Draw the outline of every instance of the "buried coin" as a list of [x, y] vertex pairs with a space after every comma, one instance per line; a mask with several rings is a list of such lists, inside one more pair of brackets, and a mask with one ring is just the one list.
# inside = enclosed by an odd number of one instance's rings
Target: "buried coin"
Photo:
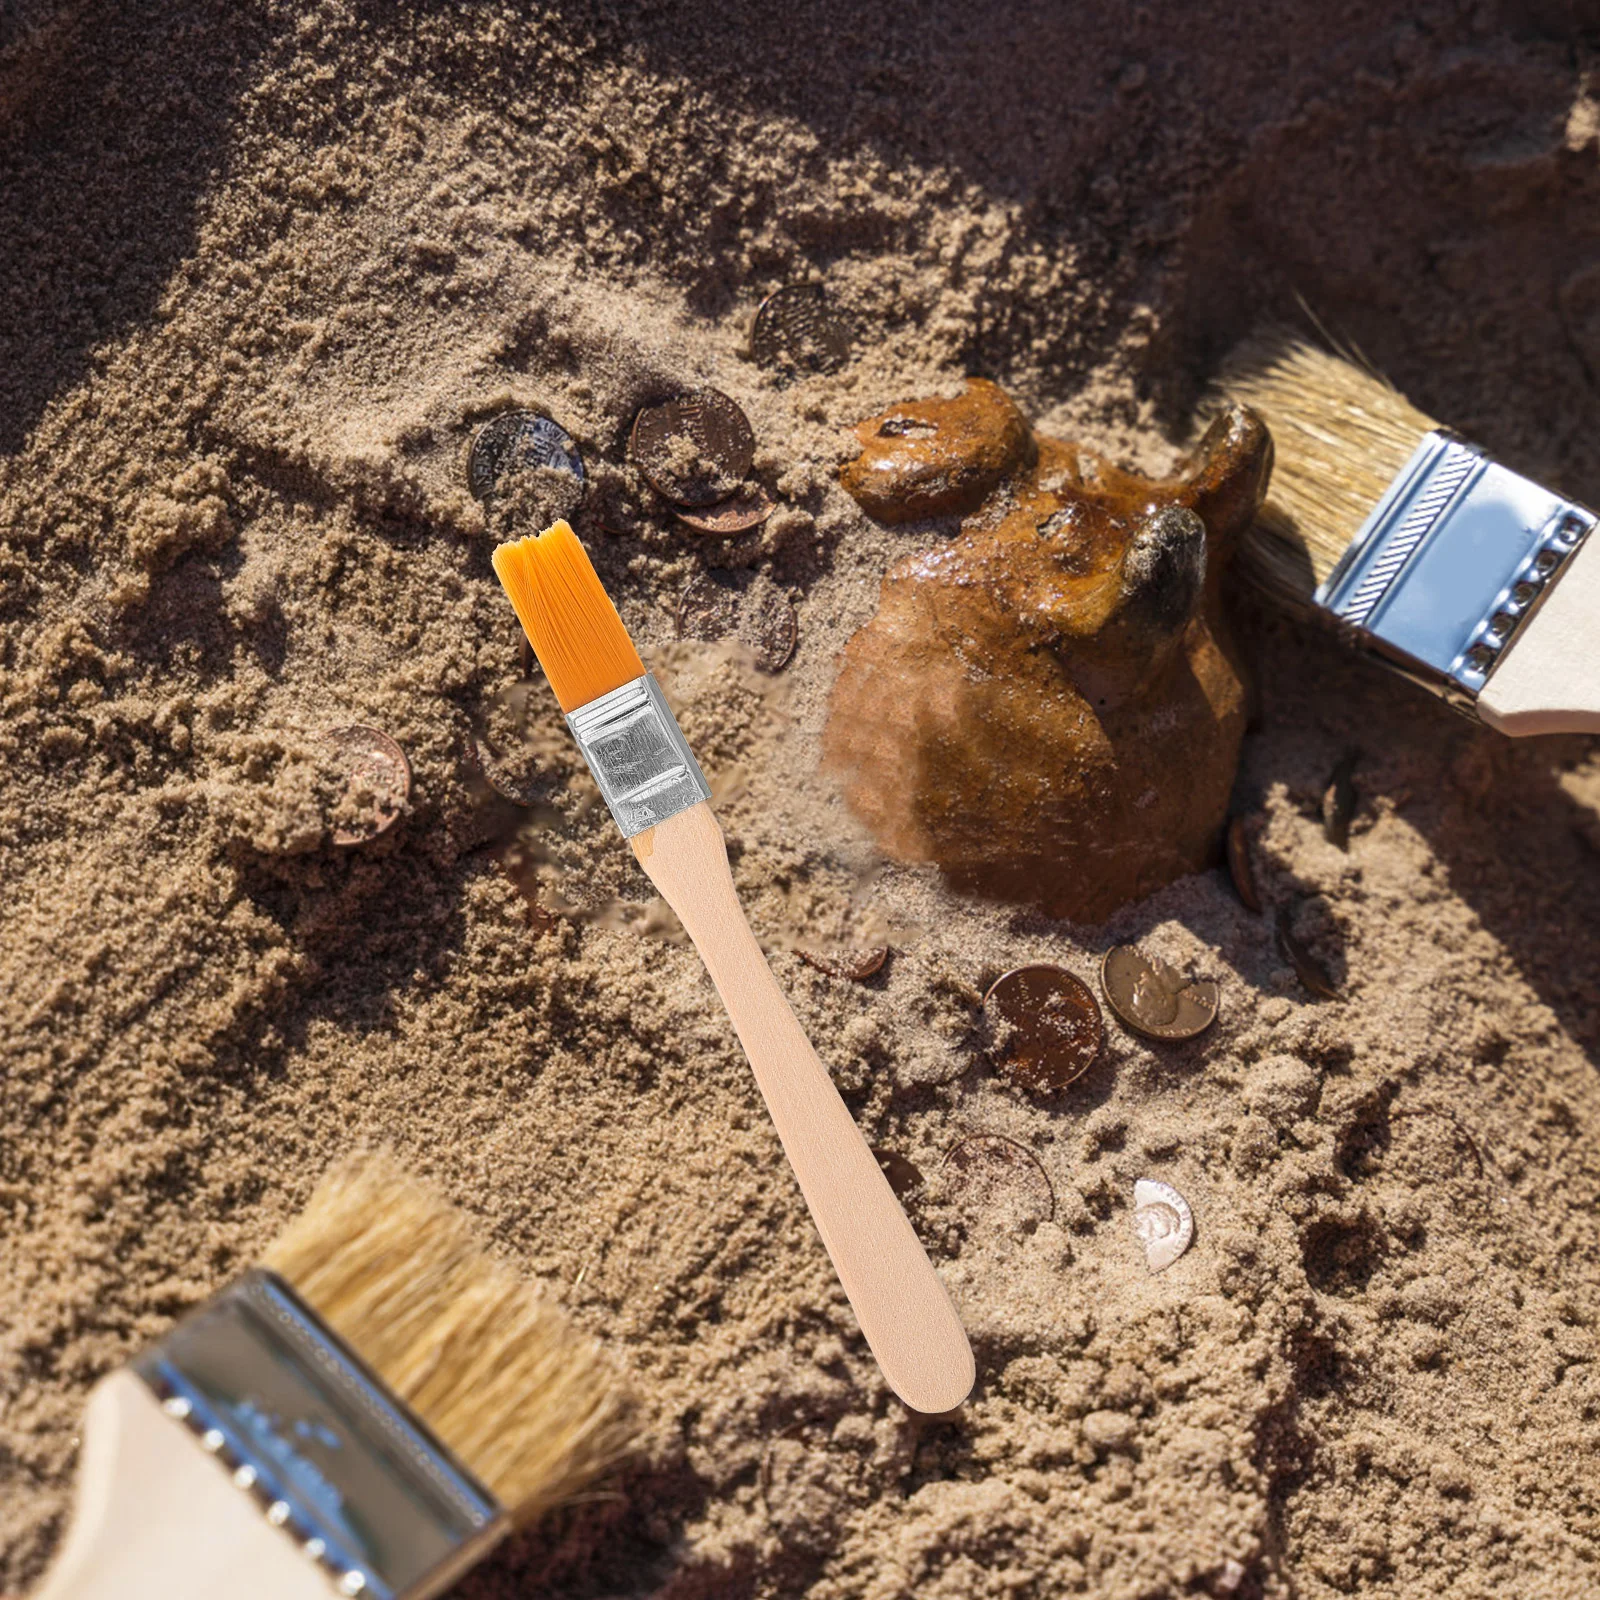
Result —
[[797, 282], [777, 289], [762, 302], [756, 314], [750, 340], [750, 356], [762, 367], [827, 373], [840, 369], [849, 357], [851, 341], [847, 330], [834, 314], [821, 285]]
[[984, 1007], [997, 1027], [996, 1065], [1003, 1075], [1028, 1093], [1045, 1094], [1063, 1090], [1090, 1069], [1105, 1040], [1101, 1011], [1090, 990], [1076, 976], [1057, 966], [1040, 964], [1016, 968], [997, 979], [984, 998]]
[[712, 642], [735, 635], [752, 650], [758, 667], [771, 674], [781, 670], [793, 655], [798, 640], [798, 622], [793, 603], [781, 588], [767, 580], [743, 585], [737, 580], [702, 571], [689, 580], [680, 598], [677, 619], [678, 637]]
[[1275, 929], [1278, 946], [1293, 968], [1299, 982], [1316, 997], [1334, 999], [1339, 997], [1339, 990], [1331, 977], [1303, 943], [1292, 933], [1290, 908], [1284, 907], [1277, 914]]
[[801, 948], [795, 952], [804, 963], [827, 975], [852, 981], [863, 982], [875, 975], [881, 970], [889, 954], [888, 945], [862, 948], [839, 956], [827, 956]]
[[364, 725], [349, 725], [324, 731], [322, 741], [331, 747], [344, 779], [342, 799], [361, 812], [334, 825], [331, 836], [334, 844], [347, 847], [367, 843], [387, 832], [403, 813], [411, 790], [411, 770], [403, 749], [384, 732]]
[[1001, 1134], [979, 1133], [963, 1139], [951, 1149], [940, 1168], [947, 1194], [966, 1210], [1010, 1228], [1054, 1220], [1056, 1205], [1054, 1190], [1039, 1160], [1023, 1145]]
[[486, 422], [474, 438], [467, 461], [467, 480], [470, 493], [489, 510], [502, 480], [511, 474], [544, 469], [564, 474], [575, 480], [573, 505], [587, 478], [577, 444], [564, 428], [548, 416], [527, 409], [503, 412]]
[[1256, 883], [1245, 816], [1236, 814], [1228, 823], [1226, 835], [1226, 853], [1231, 879], [1240, 900], [1247, 909], [1259, 914], [1263, 909]]
[[1139, 1034], [1166, 1040], [1184, 1040], [1200, 1034], [1216, 1020], [1220, 1002], [1220, 988], [1213, 980], [1191, 981], [1169, 963], [1146, 956], [1133, 946], [1115, 946], [1106, 952], [1101, 965], [1101, 984], [1110, 1007], [1123, 1024]]
[[1182, 1195], [1168, 1183], [1152, 1179], [1136, 1180], [1134, 1191], [1134, 1225], [1136, 1233], [1144, 1248], [1148, 1267], [1153, 1272], [1160, 1272], [1181, 1257], [1192, 1242], [1194, 1227], [1192, 1210]]
[[712, 388], [702, 388], [641, 409], [636, 415], [629, 439], [629, 454], [657, 492], [681, 507], [706, 507], [730, 497], [748, 474], [754, 457], [755, 439], [745, 412], [726, 395]]
[[1350, 749], [1341, 759], [1331, 775], [1322, 798], [1321, 807], [1325, 837], [1340, 850], [1348, 852], [1350, 826], [1357, 798], [1353, 774], [1360, 758], [1360, 750]]
[[728, 498], [712, 506], [698, 509], [681, 507], [674, 510], [677, 520], [695, 530], [712, 537], [731, 537], [750, 530], [765, 523], [775, 509], [775, 503], [759, 485], [741, 489]]
[[924, 1178], [920, 1168], [906, 1156], [887, 1148], [874, 1146], [872, 1151], [896, 1196], [903, 1198], [912, 1191], [922, 1186]]

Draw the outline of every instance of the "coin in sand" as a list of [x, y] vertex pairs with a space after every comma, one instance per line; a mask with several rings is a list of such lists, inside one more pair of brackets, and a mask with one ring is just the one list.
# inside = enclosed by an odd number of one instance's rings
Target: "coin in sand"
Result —
[[924, 1180], [922, 1172], [907, 1156], [883, 1147], [872, 1147], [872, 1151], [897, 1197], [903, 1198], [923, 1184]]
[[509, 473], [545, 469], [563, 473], [573, 478], [579, 491], [587, 479], [578, 446], [570, 434], [550, 417], [527, 409], [502, 412], [484, 425], [475, 437], [467, 460], [468, 491], [481, 503], [490, 508], [499, 484]]
[[977, 1133], [963, 1139], [951, 1149], [940, 1169], [944, 1189], [963, 1209], [992, 1223], [1013, 1227], [1054, 1220], [1056, 1204], [1053, 1188], [1040, 1162], [1027, 1147], [1005, 1136], [992, 1133]]
[[1316, 997], [1333, 999], [1339, 998], [1339, 990], [1333, 980], [1307, 947], [1295, 935], [1292, 928], [1290, 908], [1284, 907], [1279, 910], [1275, 925], [1276, 938], [1280, 950], [1289, 961], [1302, 985]]
[[680, 598], [676, 621], [679, 638], [713, 642], [734, 634], [738, 628], [739, 592], [731, 583], [706, 572], [694, 574], [685, 587]]
[[1197, 1036], [1215, 1021], [1220, 1003], [1220, 988], [1213, 980], [1191, 981], [1169, 963], [1147, 956], [1133, 946], [1117, 946], [1107, 951], [1102, 961], [1101, 980], [1105, 996], [1114, 1013], [1129, 1029], [1152, 1038], [1182, 1040]]
[[1261, 913], [1262, 904], [1256, 883], [1245, 816], [1235, 815], [1228, 824], [1226, 835], [1226, 853], [1231, 878], [1240, 901], [1251, 911]]
[[751, 469], [755, 446], [754, 434], [744, 412], [731, 398], [713, 388], [701, 388], [639, 410], [630, 433], [629, 454], [654, 488], [678, 506], [703, 507], [717, 504], [732, 495]]
[[735, 635], [751, 649], [758, 667], [771, 674], [780, 671], [792, 657], [798, 638], [798, 622], [795, 609], [786, 592], [768, 580], [746, 582], [731, 576], [702, 572], [690, 579], [680, 598], [677, 619], [678, 637], [710, 642]]
[[1098, 1057], [1105, 1035], [1100, 1009], [1089, 989], [1076, 976], [1057, 966], [1041, 964], [1017, 968], [994, 981], [983, 1002], [1000, 1035], [995, 1053], [998, 1070], [1015, 1084], [1032, 1094], [1059, 1092], [1083, 1075]]
[[739, 490], [725, 500], [706, 508], [679, 508], [674, 512], [678, 521], [695, 530], [712, 537], [731, 537], [762, 525], [772, 514], [776, 504], [759, 485]]
[[411, 791], [411, 770], [403, 749], [384, 732], [364, 725], [349, 725], [324, 731], [322, 741], [331, 747], [343, 775], [345, 797], [359, 802], [363, 808], [360, 818], [342, 822], [333, 828], [332, 839], [337, 846], [353, 846], [373, 841], [389, 830], [403, 813]]
[[785, 286], [773, 292], [759, 306], [752, 329], [750, 347], [752, 358], [763, 367], [827, 373], [840, 369], [849, 357], [851, 341], [849, 333], [830, 307], [825, 291], [818, 284], [798, 283]]
[[1134, 1224], [1136, 1234], [1144, 1248], [1150, 1272], [1163, 1271], [1185, 1253], [1193, 1239], [1194, 1224], [1192, 1211], [1187, 1201], [1174, 1187], [1160, 1180], [1138, 1179], [1134, 1187]]
[[888, 947], [882, 945], [858, 949], [841, 955], [826, 955], [800, 948], [796, 953], [803, 962], [817, 970], [833, 977], [860, 982], [868, 980], [882, 969], [889, 953]]

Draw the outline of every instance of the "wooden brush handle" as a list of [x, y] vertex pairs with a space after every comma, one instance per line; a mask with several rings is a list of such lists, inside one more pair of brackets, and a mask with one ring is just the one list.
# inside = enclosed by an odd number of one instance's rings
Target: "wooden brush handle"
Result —
[[163, 1413], [154, 1393], [130, 1371], [120, 1371], [101, 1381], [91, 1393], [85, 1417], [74, 1516], [56, 1562], [31, 1600], [266, 1600], [329, 1600], [335, 1591], [326, 1574], [301, 1554], [287, 1534], [269, 1524], [256, 1500], [233, 1485], [225, 1468], [204, 1451], [192, 1432]]
[[1487, 681], [1477, 700], [1477, 712], [1485, 723], [1511, 736], [1600, 731], [1600, 533], [1599, 529], [1586, 539]]
[[876, 1160], [800, 1026], [748, 926], [732, 882], [722, 831], [707, 803], [697, 804], [631, 840], [640, 864], [694, 941], [730, 1016], [813, 1217], [864, 1334], [890, 1386], [912, 1409], [934, 1413], [950, 1410], [966, 1399], [975, 1377], [974, 1359], [957, 1313]]

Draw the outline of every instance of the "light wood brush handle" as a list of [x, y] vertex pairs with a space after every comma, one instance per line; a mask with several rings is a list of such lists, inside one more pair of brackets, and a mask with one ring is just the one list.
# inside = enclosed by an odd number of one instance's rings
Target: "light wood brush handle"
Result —
[[1485, 723], [1514, 736], [1600, 731], [1600, 533], [1599, 529], [1586, 540], [1486, 682], [1477, 699], [1476, 711]]
[[328, 1576], [296, 1548], [284, 1532], [268, 1523], [258, 1502], [233, 1484], [224, 1466], [205, 1452], [192, 1432], [164, 1414], [155, 1395], [136, 1375], [124, 1369], [102, 1380], [91, 1393], [85, 1417], [74, 1516], [56, 1562], [30, 1600], [268, 1600], [328, 1600], [334, 1592]]
[[813, 1218], [870, 1346], [889, 1384], [908, 1406], [934, 1414], [954, 1408], [968, 1396], [975, 1377], [973, 1356], [958, 1315], [881, 1169], [788, 1004], [745, 918], [733, 884], [721, 827], [703, 801], [631, 839], [639, 863], [691, 936], [730, 1015]]

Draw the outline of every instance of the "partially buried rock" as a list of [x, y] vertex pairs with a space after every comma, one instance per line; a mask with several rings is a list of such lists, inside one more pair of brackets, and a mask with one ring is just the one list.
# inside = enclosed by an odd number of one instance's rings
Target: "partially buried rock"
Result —
[[1244, 687], [1222, 629], [1220, 597], [1226, 562], [1264, 495], [1273, 453], [1264, 424], [1245, 407], [1232, 407], [1215, 421], [1182, 474], [1164, 482], [1134, 477], [1079, 446], [1035, 436], [996, 386], [973, 380], [961, 398], [896, 406], [860, 426], [861, 454], [842, 471], [843, 482], [868, 511], [885, 522], [940, 515], [966, 517], [956, 538], [903, 559], [884, 578], [877, 616], [847, 643], [825, 733], [825, 756], [853, 808], [893, 858], [937, 863], [957, 888], [1040, 906], [1053, 915], [1092, 922], [1215, 858], [1246, 719]]

